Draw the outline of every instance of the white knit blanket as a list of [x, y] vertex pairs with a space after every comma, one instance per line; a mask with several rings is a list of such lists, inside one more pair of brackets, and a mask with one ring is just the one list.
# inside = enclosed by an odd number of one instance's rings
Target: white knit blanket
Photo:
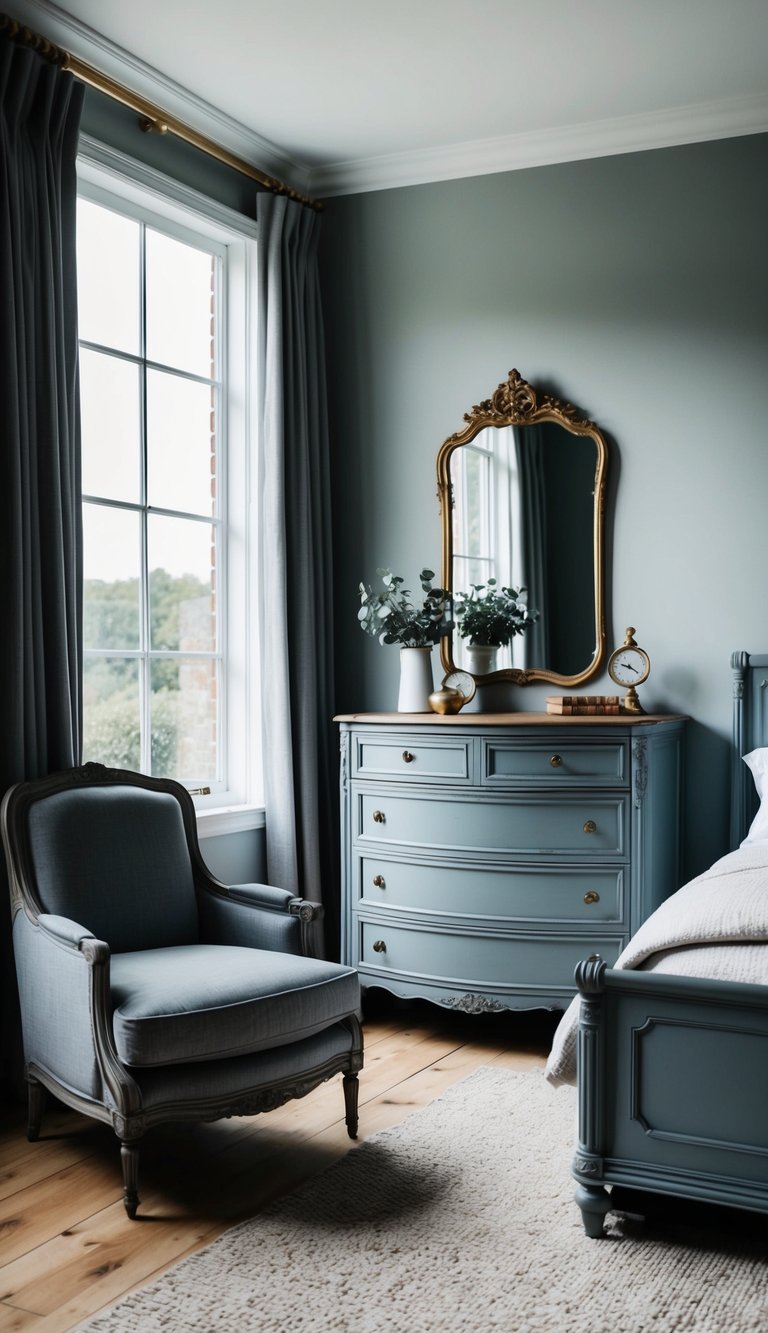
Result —
[[[762, 984], [768, 983], [768, 844], [750, 844], [725, 856], [666, 900], [640, 927], [616, 962], [615, 967]], [[554, 1086], [576, 1082], [575, 1052], [580, 997], [576, 996], [556, 1030], [545, 1074]]]

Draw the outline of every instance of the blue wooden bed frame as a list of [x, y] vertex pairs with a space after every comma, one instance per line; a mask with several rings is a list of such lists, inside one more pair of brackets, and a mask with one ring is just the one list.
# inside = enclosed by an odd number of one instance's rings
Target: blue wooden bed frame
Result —
[[[579, 964], [575, 978], [582, 997], [578, 1039], [578, 1144], [573, 1163], [577, 1200], [588, 1237], [602, 1236], [604, 1217], [624, 1191], [709, 1202], [768, 1214], [768, 986], [611, 969], [594, 957]], [[733, 762], [731, 808], [731, 846], [736, 847], [745, 835], [757, 805], [752, 776], [740, 756], [768, 742], [768, 655], [733, 654]]]

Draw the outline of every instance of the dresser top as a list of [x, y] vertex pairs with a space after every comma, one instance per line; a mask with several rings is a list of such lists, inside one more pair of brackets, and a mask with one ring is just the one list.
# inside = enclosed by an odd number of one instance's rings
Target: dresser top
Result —
[[485, 728], [494, 727], [536, 726], [579, 727], [638, 727], [668, 723], [680, 723], [688, 720], [685, 715], [669, 714], [629, 714], [559, 715], [542, 712], [483, 713], [462, 713], [451, 715], [442, 715], [435, 713], [372, 712], [339, 714], [334, 717], [334, 721], [341, 723], [374, 724], [397, 724], [403, 727], [426, 725], [451, 728], [472, 726]]

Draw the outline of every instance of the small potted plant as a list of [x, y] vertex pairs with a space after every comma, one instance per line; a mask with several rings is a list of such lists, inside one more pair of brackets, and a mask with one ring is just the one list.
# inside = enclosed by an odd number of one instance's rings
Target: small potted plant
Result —
[[376, 593], [365, 583], [359, 583], [360, 605], [358, 620], [363, 630], [384, 644], [399, 644], [401, 673], [398, 710], [405, 712], [429, 712], [429, 696], [433, 689], [431, 652], [434, 645], [453, 628], [450, 592], [433, 585], [434, 571], [427, 569], [421, 570], [420, 583], [424, 597], [420, 605], [416, 603], [410, 590], [404, 588], [404, 579], [387, 569], [378, 569], [384, 587]]
[[527, 605], [526, 588], [498, 586], [495, 578], [489, 578], [485, 584], [471, 584], [469, 593], [457, 593], [456, 598], [456, 623], [459, 635], [466, 640], [474, 674], [483, 675], [494, 670], [496, 652], [498, 648], [507, 646], [516, 635], [523, 634], [538, 617], [538, 612]]

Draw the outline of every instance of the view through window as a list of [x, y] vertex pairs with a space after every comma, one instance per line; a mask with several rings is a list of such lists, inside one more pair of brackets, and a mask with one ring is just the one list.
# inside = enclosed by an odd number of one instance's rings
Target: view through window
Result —
[[83, 478], [84, 577], [84, 759], [176, 778], [192, 786], [222, 782], [223, 604], [223, 520], [222, 337], [225, 248], [170, 230], [81, 196], [78, 211], [78, 269]]

